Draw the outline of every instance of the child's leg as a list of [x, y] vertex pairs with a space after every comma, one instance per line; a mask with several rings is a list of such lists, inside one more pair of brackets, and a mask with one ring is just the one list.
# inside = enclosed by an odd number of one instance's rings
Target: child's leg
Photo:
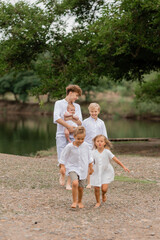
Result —
[[[59, 182], [61, 186], [64, 186], [65, 182], [65, 174], [62, 174], [60, 171], [60, 175]], [[61, 168], [61, 164], [60, 163], [59, 168]]]
[[99, 207], [101, 203], [100, 202], [100, 187], [94, 187], [95, 191], [95, 195], [97, 203], [96, 202], [95, 208]]
[[68, 190], [72, 190], [71, 183], [71, 179], [68, 175], [66, 186], [67, 191]]
[[67, 128], [66, 127], [64, 131], [65, 135], [65, 136], [67, 140], [67, 141], [71, 143], [71, 141], [69, 137], [69, 132]]
[[79, 208], [84, 208], [84, 205], [82, 203], [83, 191], [83, 187], [78, 187], [78, 204]]
[[[67, 144], [67, 141], [65, 137], [57, 137], [56, 140], [56, 144], [57, 150], [58, 162], [60, 160], [60, 156], [62, 151]], [[62, 185], [62, 187], [65, 183], [65, 175], [62, 175], [60, 172], [60, 176], [59, 181], [60, 185]], [[59, 166], [60, 168], [60, 163]]]
[[73, 202], [71, 206], [72, 208], [76, 208], [77, 204], [77, 200], [78, 190], [78, 180], [74, 180], [72, 183], [72, 194]]
[[87, 184], [86, 188], [90, 189], [91, 188], [90, 181], [90, 175], [88, 173], [87, 180]]
[[74, 172], [70, 172], [69, 175], [72, 182], [72, 194], [73, 202], [71, 206], [72, 208], [76, 208], [77, 204], [78, 200], [77, 202], [78, 192], [78, 188], [79, 184], [78, 181], [78, 177], [76, 173], [77, 172], [72, 171]]
[[109, 185], [107, 184], [102, 184], [101, 188], [102, 192], [102, 200], [104, 203], [107, 199], [106, 195], [108, 188]]
[[86, 180], [79, 180], [78, 195], [78, 204], [79, 208], [84, 208], [84, 206], [82, 202], [83, 192], [84, 186], [85, 188]]

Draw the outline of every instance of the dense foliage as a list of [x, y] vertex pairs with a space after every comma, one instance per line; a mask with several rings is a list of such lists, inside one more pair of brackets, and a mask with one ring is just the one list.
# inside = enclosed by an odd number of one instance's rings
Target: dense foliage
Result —
[[155, 78], [149, 81], [143, 82], [140, 87], [139, 85], [138, 87], [137, 87], [135, 92], [137, 101], [140, 102], [151, 102], [160, 103], [160, 75], [157, 75]]
[[[20, 1], [14, 5], [10, 3], [0, 2], [0, 25], [2, 36], [0, 43], [0, 72], [1, 76], [8, 74], [14, 70], [14, 72], [33, 70], [36, 75], [38, 75], [40, 82], [34, 84], [34, 77], [30, 80], [36, 88], [32, 89], [32, 93], [38, 96], [40, 94], [49, 94], [53, 98], [58, 98], [62, 97], [65, 91], [65, 86], [71, 83], [77, 84], [81, 86], [87, 98], [91, 90], [100, 89], [103, 80], [109, 78], [113, 81], [130, 80], [137, 80], [142, 81], [144, 74], [160, 70], [160, 47], [159, 43], [160, 35], [160, 2], [156, 0], [136, 0], [132, 1], [128, 0], [115, 1], [93, 0], [86, 1], [78, 0], [39, 0], [39, 3], [43, 3], [43, 9], [37, 5], [25, 3], [24, 1]], [[77, 23], [72, 30], [68, 33], [66, 17], [72, 17]], [[24, 83], [24, 91], [29, 86]], [[4, 93], [4, 89], [2, 89], [0, 93]]]

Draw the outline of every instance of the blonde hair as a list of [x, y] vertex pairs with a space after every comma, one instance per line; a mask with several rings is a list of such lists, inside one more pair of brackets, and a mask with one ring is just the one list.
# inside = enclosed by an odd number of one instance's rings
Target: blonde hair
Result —
[[93, 141], [95, 150], [97, 148], [95, 143], [97, 139], [97, 138], [102, 137], [103, 137], [105, 142], [105, 146], [103, 146], [107, 149], [109, 149], [113, 148], [113, 146], [111, 142], [103, 135], [96, 135], [98, 136], [94, 137]]
[[80, 96], [82, 95], [82, 91], [80, 87], [77, 85], [68, 85], [66, 88], [66, 96], [67, 94], [68, 96], [69, 92], [74, 92], [78, 93], [79, 97]]
[[100, 105], [96, 103], [91, 103], [88, 107], [89, 112], [92, 108], [93, 109], [98, 108], [98, 109], [100, 113]]
[[77, 127], [74, 131], [73, 134], [75, 136], [77, 136], [79, 134], [85, 134], [86, 132], [85, 128], [82, 126]]

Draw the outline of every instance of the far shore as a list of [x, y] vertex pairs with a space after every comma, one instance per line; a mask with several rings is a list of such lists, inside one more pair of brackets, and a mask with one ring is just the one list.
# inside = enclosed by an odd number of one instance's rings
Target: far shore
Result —
[[[26, 117], [33, 116], [52, 116], [53, 114], [53, 110], [54, 102], [48, 103], [44, 103], [41, 108], [39, 104], [40, 103], [21, 103], [11, 100], [13, 101], [3, 100], [1, 98], [0, 103], [0, 110], [1, 118], [9, 118], [15, 116], [22, 116]], [[119, 118], [135, 119], [142, 119], [156, 121], [160, 121], [160, 115], [148, 114], [144, 114], [138, 115], [130, 112], [126, 112], [122, 115], [119, 115]], [[101, 110], [100, 117], [104, 120], [111, 119], [114, 117], [115, 113], [109, 113], [103, 109]], [[88, 108], [88, 104], [83, 102], [82, 105], [82, 113], [84, 117], [85, 118], [89, 116], [87, 106]]]

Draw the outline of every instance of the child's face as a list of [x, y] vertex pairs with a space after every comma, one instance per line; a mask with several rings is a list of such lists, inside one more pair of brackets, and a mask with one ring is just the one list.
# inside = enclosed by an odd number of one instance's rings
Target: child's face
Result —
[[67, 110], [68, 110], [69, 113], [74, 114], [75, 114], [75, 108], [72, 106], [68, 106]]
[[78, 135], [74, 136], [75, 141], [74, 142], [76, 146], [80, 146], [84, 141], [85, 137], [85, 134], [76, 134]]
[[104, 137], [100, 136], [102, 137], [98, 137], [95, 142], [96, 147], [99, 149], [103, 149], [105, 146], [106, 145]]
[[99, 113], [100, 112], [98, 108], [93, 108], [89, 109], [90, 116], [94, 119], [97, 120]]

